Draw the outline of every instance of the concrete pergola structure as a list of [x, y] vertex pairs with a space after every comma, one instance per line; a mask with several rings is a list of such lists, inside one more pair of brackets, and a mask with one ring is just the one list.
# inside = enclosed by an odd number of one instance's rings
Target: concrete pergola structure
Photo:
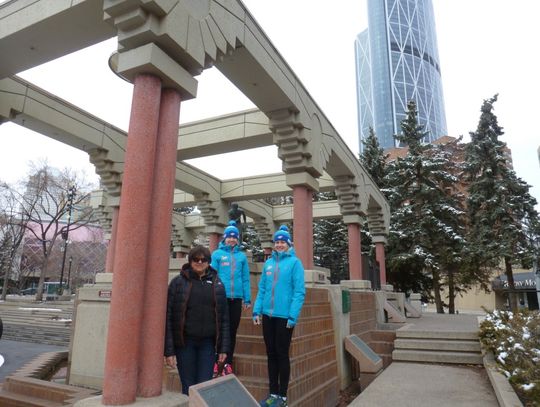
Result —
[[[236, 200], [254, 221], [263, 241], [269, 241], [275, 223], [292, 219], [297, 253], [309, 270], [313, 265], [313, 218], [320, 210], [341, 215], [348, 226], [350, 279], [361, 279], [360, 226], [365, 216], [374, 241], [384, 283], [384, 247], [389, 221], [388, 204], [369, 176], [242, 3], [238, 0], [89, 0], [71, 1], [49, 0], [14, 0], [0, 5], [0, 54], [6, 56], [0, 65], [0, 121], [12, 121], [87, 152], [107, 190], [103, 203], [111, 233], [107, 269], [114, 273], [102, 403], [106, 405], [132, 404], [136, 397], [157, 397], [161, 394], [162, 336], [155, 333], [163, 332], [171, 224], [185, 228], [191, 219], [172, 215], [173, 202], [180, 206], [195, 204], [200, 208], [205, 230], [211, 236], [210, 245], [215, 246], [227, 221], [228, 204]], [[118, 40], [118, 54], [110, 61], [116, 73], [134, 84], [131, 116], [128, 134], [15, 76], [19, 72], [115, 36]], [[214, 65], [257, 106], [258, 110], [242, 112], [178, 127], [180, 102], [196, 97], [198, 74]], [[222, 181], [184, 163], [184, 159], [275, 144], [283, 164], [283, 174]], [[291, 193], [293, 206], [273, 207], [264, 203], [260, 198]], [[338, 198], [337, 205], [325, 202], [313, 205], [312, 193], [324, 190], [334, 190]]]

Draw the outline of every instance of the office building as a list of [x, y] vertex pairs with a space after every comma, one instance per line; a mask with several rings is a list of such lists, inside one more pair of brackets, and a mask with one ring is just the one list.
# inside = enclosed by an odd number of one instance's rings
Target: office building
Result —
[[400, 132], [400, 122], [404, 118], [408, 101], [415, 100], [417, 105], [419, 122], [424, 125], [427, 132], [426, 142], [434, 140], [447, 134], [440, 66], [437, 47], [433, 6], [431, 0], [368, 0], [368, 28], [357, 36], [355, 43], [359, 132], [360, 140], [368, 136], [369, 127], [373, 127], [381, 145], [385, 149], [399, 146], [393, 137]]

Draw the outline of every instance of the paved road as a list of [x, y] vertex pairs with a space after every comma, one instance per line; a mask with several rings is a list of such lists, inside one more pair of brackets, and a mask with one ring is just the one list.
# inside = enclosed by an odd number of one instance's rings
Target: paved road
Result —
[[16, 371], [42, 353], [46, 352], [66, 350], [68, 348], [57, 346], [15, 341], [0, 339], [0, 354], [4, 358], [4, 362], [2, 366], [0, 366], [0, 384], [4, 381], [5, 377]]

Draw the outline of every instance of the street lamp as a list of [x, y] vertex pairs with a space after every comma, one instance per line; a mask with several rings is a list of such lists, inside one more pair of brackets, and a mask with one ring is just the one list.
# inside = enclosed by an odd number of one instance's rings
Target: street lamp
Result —
[[72, 263], [73, 259], [71, 255], [69, 258], [68, 274], [66, 286], [67, 286], [69, 294], [71, 294], [71, 282], [70, 278]]
[[[74, 197], [75, 199], [76, 190], [75, 186], [71, 186], [68, 190], [67, 196], [68, 216], [66, 230], [62, 232], [62, 237], [64, 240], [64, 247], [60, 278], [59, 295], [63, 295], [63, 280], [67, 249], [70, 224]], [[70, 259], [70, 267], [71, 265], [71, 257]]]

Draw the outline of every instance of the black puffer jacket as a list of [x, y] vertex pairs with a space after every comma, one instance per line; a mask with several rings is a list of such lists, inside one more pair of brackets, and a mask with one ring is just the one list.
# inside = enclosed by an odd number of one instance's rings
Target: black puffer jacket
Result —
[[[164, 356], [175, 356], [175, 348], [179, 348], [183, 346], [184, 342], [184, 331], [186, 311], [192, 286], [191, 271], [189, 264], [185, 264], [182, 269], [179, 275], [173, 279], [169, 285], [167, 303], [165, 342]], [[216, 308], [216, 353], [226, 353], [230, 350], [229, 317], [228, 308], [225, 290], [223, 284], [217, 275], [217, 273], [213, 268], [209, 267], [207, 271], [212, 281]]]

